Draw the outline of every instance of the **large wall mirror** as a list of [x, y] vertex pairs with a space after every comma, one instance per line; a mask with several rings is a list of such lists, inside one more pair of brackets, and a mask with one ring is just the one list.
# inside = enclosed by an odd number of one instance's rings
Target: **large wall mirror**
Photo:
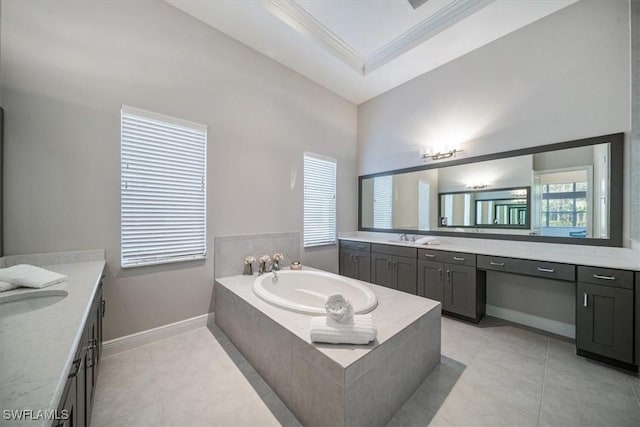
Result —
[[615, 134], [466, 159], [432, 163], [424, 166], [363, 176], [359, 180], [359, 230], [379, 231], [489, 238], [612, 246], [622, 246], [623, 133]]

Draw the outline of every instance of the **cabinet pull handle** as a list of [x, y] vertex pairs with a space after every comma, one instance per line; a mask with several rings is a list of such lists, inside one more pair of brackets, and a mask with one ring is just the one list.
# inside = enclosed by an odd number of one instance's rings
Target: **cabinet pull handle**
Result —
[[506, 265], [505, 264], [504, 262], [498, 262], [490, 261], [490, 265], [494, 266], [498, 266], [502, 267]]
[[69, 373], [68, 377], [69, 379], [72, 378], [76, 377], [78, 372], [81, 361], [81, 359], [77, 359], [72, 362], [73, 370], [73, 371]]
[[593, 274], [593, 278], [604, 280], [608, 280], [611, 281], [616, 280], [616, 277], [614, 276], [607, 276], [595, 274]]
[[106, 302], [105, 300], [101, 300], [100, 305], [100, 313], [102, 318], [106, 317], [105, 316], [106, 308]]
[[393, 269], [396, 270], [397, 270], [397, 263], [395, 260], [393, 263]]
[[453, 260], [458, 261], [465, 261], [466, 258], [464, 257], [458, 257], [454, 256], [453, 259]]
[[555, 271], [555, 269], [546, 268], [538, 267], [537, 266], [537, 271], [547, 273], [554, 273]]
[[354, 255], [352, 254], [350, 254], [350, 262], [353, 263], [354, 263]]
[[424, 256], [430, 258], [435, 258], [436, 256], [437, 255], [425, 253]]
[[588, 295], [585, 291], [583, 299], [583, 305], [584, 307], [588, 307]]
[[451, 276], [450, 271], [448, 268], [446, 272], [447, 274], [447, 281], [450, 281], [451, 280]]
[[388, 269], [391, 269], [392, 267], [392, 261], [390, 260], [387, 261], [388, 267]]
[[442, 280], [442, 268], [440, 268], [438, 269], [439, 275], [439, 279]]

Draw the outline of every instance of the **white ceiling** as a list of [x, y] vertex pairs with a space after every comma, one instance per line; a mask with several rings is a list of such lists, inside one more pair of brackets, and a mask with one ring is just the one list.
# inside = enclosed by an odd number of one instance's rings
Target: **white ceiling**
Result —
[[572, 4], [578, 0], [430, 0], [414, 10], [406, 0], [167, 0], [167, 2], [218, 30], [270, 57], [356, 104], [361, 103], [520, 28]]

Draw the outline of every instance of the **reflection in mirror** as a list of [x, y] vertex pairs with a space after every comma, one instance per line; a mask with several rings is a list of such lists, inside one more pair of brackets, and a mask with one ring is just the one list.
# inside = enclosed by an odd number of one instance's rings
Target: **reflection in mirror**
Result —
[[447, 166], [362, 177], [360, 191], [360, 225], [362, 229], [416, 231], [471, 231], [493, 233], [557, 237], [606, 239], [610, 237], [611, 157], [611, 143], [584, 146]]
[[530, 204], [528, 200], [530, 188], [526, 187], [479, 191], [472, 191], [461, 193], [440, 193], [440, 217], [439, 221], [441, 227], [461, 227], [496, 228], [529, 229], [528, 218], [530, 217], [529, 210]]

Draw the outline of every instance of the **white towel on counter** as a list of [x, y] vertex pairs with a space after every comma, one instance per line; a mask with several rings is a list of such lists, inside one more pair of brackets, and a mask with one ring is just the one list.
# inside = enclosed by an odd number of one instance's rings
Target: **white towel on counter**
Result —
[[18, 287], [8, 282], [0, 281], [0, 292], [11, 290], [16, 288]]
[[353, 318], [354, 312], [353, 307], [349, 301], [343, 295], [339, 294], [335, 294], [328, 297], [325, 304], [325, 308], [328, 317], [329, 317], [337, 322], [344, 323], [349, 322]]
[[67, 276], [34, 266], [25, 264], [20, 264], [6, 268], [0, 269], [0, 281], [7, 282], [16, 287], [38, 288], [42, 288], [54, 285], [63, 282], [67, 279]]
[[377, 330], [371, 315], [367, 314], [365, 315], [354, 315], [350, 321], [345, 323], [338, 322], [328, 316], [316, 317], [311, 317], [310, 328], [310, 337], [312, 342], [318, 342], [336, 344], [367, 344], [377, 338]]

